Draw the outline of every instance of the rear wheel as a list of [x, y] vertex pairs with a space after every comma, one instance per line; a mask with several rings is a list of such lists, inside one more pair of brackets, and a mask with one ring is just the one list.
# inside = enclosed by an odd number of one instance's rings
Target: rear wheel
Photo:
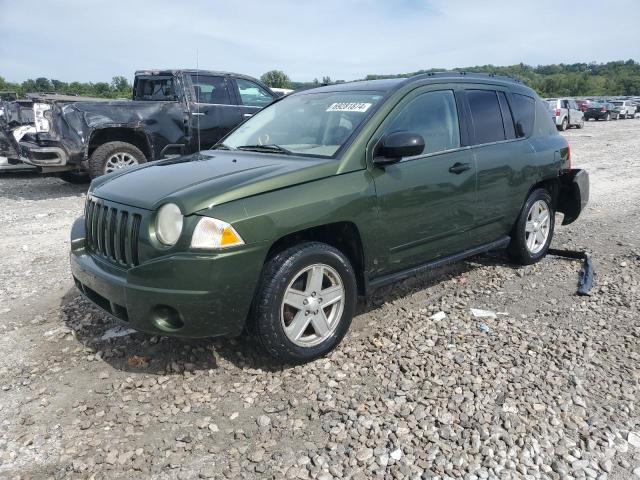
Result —
[[566, 131], [568, 127], [568, 121], [566, 117], [562, 120], [562, 122], [560, 128], [561, 131]]
[[354, 271], [348, 259], [338, 250], [326, 244], [313, 242], [294, 246], [276, 255], [265, 264], [253, 307], [249, 325], [250, 332], [271, 356], [288, 363], [300, 363], [310, 361], [328, 353], [342, 340], [350, 325], [355, 311], [357, 290]]
[[511, 258], [518, 263], [525, 265], [536, 263], [546, 255], [554, 233], [555, 215], [551, 197], [547, 190], [541, 188], [535, 190], [530, 194], [525, 203], [513, 231], [509, 252]]
[[576, 128], [581, 129], [584, 127], [585, 119], [584, 121], [584, 117], [576, 126]]
[[129, 168], [146, 162], [146, 158], [140, 149], [130, 143], [115, 141], [113, 142], [108, 142], [96, 148], [89, 159], [89, 171], [91, 178], [96, 178], [102, 175], [114, 172], [125, 168]]

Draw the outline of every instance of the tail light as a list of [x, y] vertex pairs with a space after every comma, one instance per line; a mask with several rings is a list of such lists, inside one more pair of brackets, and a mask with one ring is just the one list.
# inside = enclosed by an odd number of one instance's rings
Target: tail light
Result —
[[558, 117], [561, 115], [561, 111], [560, 109], [556, 109], [555, 112], [555, 116]]
[[604, 113], [605, 111], [606, 113], [606, 109], [605, 107], [601, 107], [600, 112]]

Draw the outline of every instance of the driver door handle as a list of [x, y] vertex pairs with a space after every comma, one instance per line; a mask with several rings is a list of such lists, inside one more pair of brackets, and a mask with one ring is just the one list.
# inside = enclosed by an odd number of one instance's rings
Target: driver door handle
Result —
[[459, 174], [470, 169], [471, 169], [471, 167], [469, 163], [463, 163], [457, 162], [449, 168], [449, 173]]
[[245, 113], [243, 114], [243, 118], [249, 118], [253, 116], [253, 114]]

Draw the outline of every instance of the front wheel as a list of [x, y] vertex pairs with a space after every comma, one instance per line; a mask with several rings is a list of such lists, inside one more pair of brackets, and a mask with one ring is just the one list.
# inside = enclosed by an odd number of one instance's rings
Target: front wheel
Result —
[[326, 244], [314, 242], [293, 246], [276, 255], [265, 264], [252, 309], [249, 325], [249, 331], [272, 357], [288, 363], [304, 363], [327, 354], [342, 340], [350, 325], [355, 311], [357, 290], [354, 271], [348, 259], [338, 250]]
[[518, 263], [525, 265], [536, 263], [546, 255], [554, 233], [555, 215], [551, 197], [547, 190], [541, 188], [533, 191], [527, 199], [519, 216], [513, 231], [509, 251], [510, 257]]

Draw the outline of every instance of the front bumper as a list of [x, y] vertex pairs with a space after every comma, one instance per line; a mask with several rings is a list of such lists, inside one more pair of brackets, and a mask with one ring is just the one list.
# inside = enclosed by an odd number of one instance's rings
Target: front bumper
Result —
[[70, 260], [72, 274], [77, 287], [89, 300], [114, 317], [135, 329], [154, 334], [194, 337], [233, 336], [240, 334], [244, 327], [268, 247], [264, 243], [249, 245], [242, 248], [222, 253], [187, 253], [159, 258], [128, 269], [117, 267], [91, 255], [85, 248], [84, 217], [79, 217], [72, 227]]
[[563, 225], [569, 224], [573, 222], [577, 219], [588, 203], [590, 186], [588, 171], [580, 169], [564, 170], [560, 175], [560, 190], [556, 210], [564, 214]]
[[38, 167], [62, 167], [66, 166], [69, 158], [67, 152], [61, 146], [44, 146], [32, 142], [22, 141], [19, 143], [22, 156], [22, 161]]

